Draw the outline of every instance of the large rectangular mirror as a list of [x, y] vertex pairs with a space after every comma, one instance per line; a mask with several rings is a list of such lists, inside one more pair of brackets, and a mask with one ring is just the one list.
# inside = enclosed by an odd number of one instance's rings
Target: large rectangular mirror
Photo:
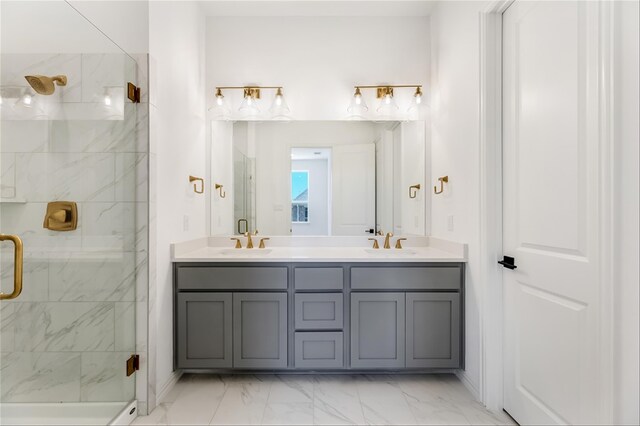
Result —
[[392, 232], [397, 235], [425, 235], [427, 227], [425, 214], [428, 194], [425, 185], [427, 157], [424, 122], [310, 121], [280, 122], [212, 122], [212, 180], [223, 185], [224, 193], [219, 191], [212, 194], [211, 217], [213, 235], [241, 234], [258, 230], [265, 235], [360, 236], [377, 232]]

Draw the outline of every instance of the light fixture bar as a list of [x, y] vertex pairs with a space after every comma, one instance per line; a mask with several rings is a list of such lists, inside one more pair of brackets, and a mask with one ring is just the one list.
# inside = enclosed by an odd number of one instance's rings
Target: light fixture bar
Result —
[[369, 89], [388, 88], [422, 88], [422, 84], [404, 85], [390, 85], [383, 84], [379, 85], [355, 85], [354, 88], [357, 89]]
[[283, 89], [283, 86], [218, 86], [214, 88], [217, 90], [231, 90], [235, 89], [239, 90], [250, 89]]

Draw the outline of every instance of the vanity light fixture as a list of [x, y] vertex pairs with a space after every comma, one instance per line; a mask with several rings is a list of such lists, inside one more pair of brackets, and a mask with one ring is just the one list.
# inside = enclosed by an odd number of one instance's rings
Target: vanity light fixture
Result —
[[282, 86], [220, 86], [216, 87], [215, 98], [216, 105], [209, 110], [216, 114], [216, 118], [229, 119], [230, 113], [230, 108], [227, 104], [222, 90], [243, 90], [243, 100], [239, 108], [241, 117], [247, 119], [258, 118], [261, 111], [260, 106], [260, 101], [262, 94], [262, 90], [277, 90], [272, 104], [269, 110], [272, 119], [277, 120], [290, 120], [290, 110], [284, 98]]
[[379, 105], [376, 109], [378, 115], [384, 118], [393, 118], [399, 109], [394, 97], [394, 89], [405, 88], [415, 88], [412, 104], [407, 111], [411, 112], [415, 111], [422, 102], [422, 85], [358, 85], [353, 87], [355, 88], [355, 92], [351, 102], [347, 110], [350, 114], [350, 117], [359, 116], [363, 116], [368, 109], [362, 97], [361, 89], [376, 89], [376, 97], [379, 101]]

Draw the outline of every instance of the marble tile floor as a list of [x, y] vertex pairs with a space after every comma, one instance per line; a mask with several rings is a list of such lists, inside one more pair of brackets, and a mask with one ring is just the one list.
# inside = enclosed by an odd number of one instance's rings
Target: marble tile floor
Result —
[[134, 421], [135, 425], [187, 425], [250, 424], [339, 425], [350, 424], [389, 425], [393, 424], [410, 425], [435, 425], [444, 424], [467, 425], [511, 425], [516, 424], [504, 413], [490, 412], [477, 402], [455, 375], [449, 374], [416, 375], [220, 375], [185, 374], [153, 412]]

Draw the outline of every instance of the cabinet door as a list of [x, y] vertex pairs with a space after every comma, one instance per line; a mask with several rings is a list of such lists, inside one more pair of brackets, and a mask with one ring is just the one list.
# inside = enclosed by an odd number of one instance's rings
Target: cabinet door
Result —
[[177, 309], [177, 368], [232, 368], [232, 293], [179, 293]]
[[351, 293], [351, 368], [403, 368], [405, 364], [405, 293]]
[[460, 366], [460, 329], [461, 325], [460, 310], [460, 293], [406, 293], [406, 367], [411, 368], [455, 368]]
[[235, 368], [287, 368], [287, 293], [233, 293], [233, 299], [234, 335], [233, 354]]

